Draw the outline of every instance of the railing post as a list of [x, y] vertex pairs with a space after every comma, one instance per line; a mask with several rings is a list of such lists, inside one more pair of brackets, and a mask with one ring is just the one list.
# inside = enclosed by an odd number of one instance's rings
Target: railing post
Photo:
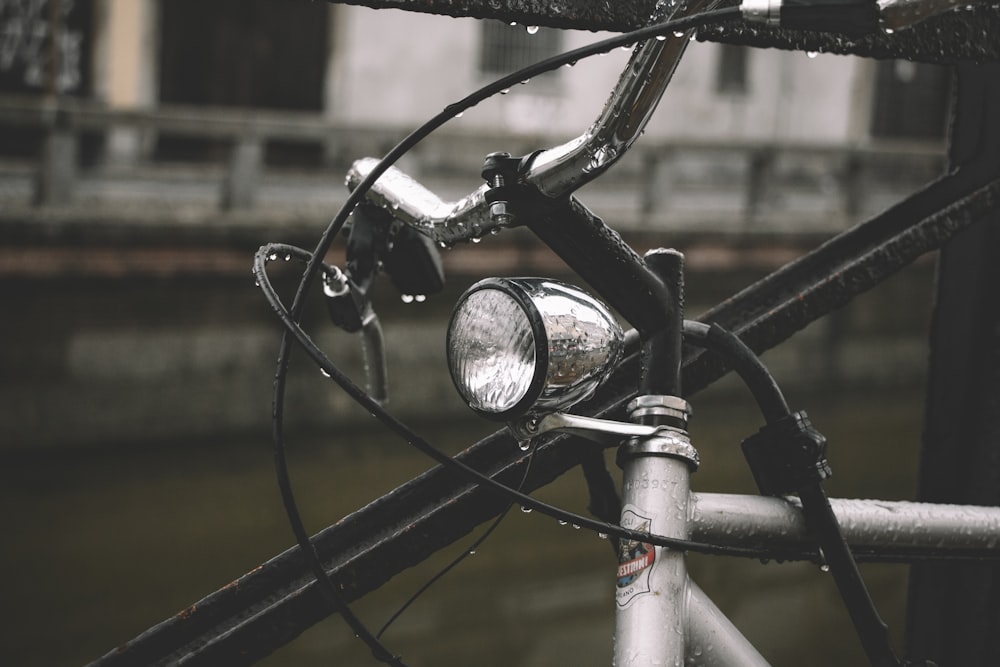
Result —
[[224, 210], [249, 209], [254, 206], [262, 169], [264, 145], [262, 139], [256, 135], [239, 137], [234, 143], [231, 154], [230, 162], [223, 188], [221, 205]]
[[[1000, 352], [1000, 306], [995, 291], [1000, 279], [997, 258], [1000, 253], [1000, 212], [994, 202], [992, 210], [941, 249], [938, 262], [937, 294], [932, 329], [923, 448], [917, 500], [932, 502], [1000, 506]], [[913, 565], [910, 574], [908, 648], [914, 657], [935, 659], [941, 667], [998, 664], [1000, 653], [1000, 571], [995, 565], [972, 563], [953, 564], [928, 562]], [[951, 166], [970, 190], [1000, 177], [1000, 62], [982, 66], [962, 65], [956, 69], [958, 79], [949, 155]]]
[[67, 204], [72, 200], [75, 187], [77, 167], [77, 138], [74, 129], [69, 126], [61, 112], [49, 128], [43, 141], [38, 168], [35, 193], [35, 203], [41, 206]]
[[767, 181], [771, 174], [773, 163], [775, 158], [774, 149], [770, 147], [750, 149], [748, 158], [747, 177], [745, 199], [745, 205], [744, 226], [749, 227], [761, 217], [767, 189]]
[[864, 183], [862, 177], [862, 158], [858, 152], [849, 149], [843, 160], [840, 177], [841, 198], [841, 208], [850, 225], [860, 215], [862, 208], [862, 202], [864, 195]]
[[676, 151], [668, 146], [660, 146], [643, 152], [643, 175], [641, 180], [640, 205], [641, 219], [647, 222], [659, 211], [661, 220], [664, 216], [662, 209], [667, 202], [661, 193], [674, 191], [671, 172], [676, 156]]

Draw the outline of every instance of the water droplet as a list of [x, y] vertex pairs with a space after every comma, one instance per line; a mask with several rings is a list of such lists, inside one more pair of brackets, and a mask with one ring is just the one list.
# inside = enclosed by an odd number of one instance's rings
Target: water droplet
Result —
[[580, 529], [580, 526], [576, 524], [572, 524], [573, 529], [578, 530]]
[[674, 31], [673, 35], [678, 38], [680, 38], [684, 36], [684, 31]]
[[828, 564], [824, 563], [825, 564], [820, 565], [820, 570], [825, 573], [830, 571], [830, 567]]
[[404, 303], [408, 304], [413, 302], [414, 300], [414, 296], [409, 294], [402, 294], [401, 297], [401, 301]]
[[689, 39], [689, 42], [694, 42], [696, 39], [696, 33], [694, 32], [693, 31]]
[[533, 35], [538, 33], [539, 29], [539, 26], [535, 25], [529, 25], [531, 26], [526, 26], [526, 31], [529, 35]]
[[892, 35], [894, 32], [895, 31], [891, 28], [887, 27], [884, 29], [884, 33], [888, 35]]
[[815, 59], [818, 55], [818, 52], [814, 51], [811, 51], [807, 52], [807, 57], [811, 59]]
[[476, 550], [475, 549], [470, 549], [468, 552], [469, 557], [470, 556], [474, 556], [476, 554]]
[[510, 88], [504, 88], [506, 89], [502, 89], [500, 92], [501, 95], [506, 95], [510, 92]]
[[599, 532], [597, 535], [599, 539], [606, 540], [608, 539], [608, 535], [607, 533]]
[[324, 377], [329, 378], [331, 377], [330, 373], [324, 368], [319, 368], [320, 372]]
[[517, 22], [516, 21], [512, 21], [508, 24], [513, 27], [513, 26], [517, 26]]
[[278, 257], [276, 253], [272, 253], [267, 256], [268, 261], [273, 261], [277, 260], [277, 256]]
[[527, 514], [532, 512], [532, 508], [525, 506], [521, 506], [521, 508], [520, 508], [522, 512]]
[[570, 61], [570, 62], [564, 64], [565, 67], [570, 68], [574, 67], [577, 63], [577, 61]]
[[426, 301], [427, 298], [426, 295], [420, 294], [416, 294], [418, 295], [414, 295], [414, 301], [418, 303], [422, 303]]
[[459, 112], [453, 117], [456, 118], [461, 118], [464, 116], [464, 112]]
[[520, 82], [522, 85], [526, 85], [529, 83], [531, 79], [530, 78], [528, 79], [523, 80]]
[[559, 518], [558, 523], [560, 526], [564, 526], [568, 525], [568, 522], [564, 520], [560, 519]]
[[471, 238], [471, 242], [475, 244], [477, 244], [481, 243], [483, 237], [479, 236], [475, 236]]
[[531, 447], [531, 441], [529, 440], [518, 441], [518, 446], [521, 451], [528, 451]]
[[668, 38], [664, 35], [657, 35], [656, 38], [657, 41], [664, 41]]

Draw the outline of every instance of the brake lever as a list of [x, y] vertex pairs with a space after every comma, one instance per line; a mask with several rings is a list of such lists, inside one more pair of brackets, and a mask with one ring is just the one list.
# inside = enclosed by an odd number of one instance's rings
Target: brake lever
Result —
[[371, 295], [377, 275], [384, 270], [394, 286], [403, 296], [435, 294], [443, 290], [444, 274], [440, 255], [431, 240], [409, 227], [398, 223], [389, 213], [371, 204], [364, 204], [355, 210], [350, 225], [345, 231], [348, 237], [345, 270], [324, 277], [324, 288], [329, 314], [333, 323], [348, 333], [361, 333], [369, 395], [384, 404], [388, 399], [387, 375], [384, 338], [380, 322], [373, 308]]
[[361, 338], [367, 393], [380, 404], [385, 406], [388, 401], [388, 384], [384, 337], [380, 322], [366, 293], [361, 290], [348, 275], [338, 269], [335, 274], [325, 274], [323, 288], [327, 299], [328, 311], [333, 323], [348, 333], [361, 333]]

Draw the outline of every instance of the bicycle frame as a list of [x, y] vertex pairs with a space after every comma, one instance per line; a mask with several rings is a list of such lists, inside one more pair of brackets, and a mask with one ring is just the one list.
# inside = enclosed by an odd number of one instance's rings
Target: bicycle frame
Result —
[[[710, 667], [767, 666], [766, 660], [685, 573], [682, 554], [648, 544], [656, 556], [648, 561], [647, 589], [617, 608], [618, 625], [615, 644], [615, 665], [683, 664]], [[742, 495], [690, 493], [687, 461], [658, 457], [640, 469], [625, 467], [623, 521], [644, 515], [642, 508], [654, 508], [647, 517], [653, 532], [722, 544], [782, 544], [789, 548], [807, 550], [811, 541], [800, 506], [794, 500]], [[830, 499], [852, 550], [898, 553], [901, 560], [943, 556], [941, 551], [982, 555], [997, 550], [1000, 539], [1000, 508], [940, 505], [900, 501]]]
[[[683, 554], [646, 543], [641, 554], [622, 555], [615, 646], [615, 665], [638, 665], [667, 663], [720, 665], [767, 664], [762, 657], [730, 626], [687, 578]], [[683, 50], [684, 37], [667, 40], [678, 47], [672, 50], [652, 41], [638, 48], [600, 118], [586, 134], [558, 148], [540, 153], [522, 179], [549, 197], [564, 196], [618, 159], [640, 132], [663, 92]], [[685, 453], [665, 452], [656, 435], [623, 442], [618, 455], [624, 471], [622, 525], [682, 539], [689, 537], [689, 473], [697, 458]], [[643, 272], [641, 260], [624, 253], [626, 268], [615, 265], [621, 280], [594, 272], [595, 258], [614, 256], [625, 244], [597, 218], [578, 223], [587, 216], [563, 211], [564, 217], [557, 223], [552, 215], [541, 222], [531, 220], [526, 224], [617, 309], [645, 334], [670, 326], [671, 322], [650, 322], [643, 314], [657, 309], [657, 296], [635, 305], [636, 296], [634, 276]], [[372, 200], [400, 211], [414, 201], [435, 202], [429, 210], [410, 212], [411, 221], [441, 243], [449, 246], [456, 238], [478, 237], [484, 229], [487, 186], [453, 206], [437, 203], [429, 193], [410, 198], [420, 187], [397, 173], [376, 184]], [[884, 503], [861, 506], [861, 514], [872, 519], [868, 528], [874, 549], [888, 548], [897, 542], [900, 529], [913, 535], [929, 519], [936, 523], [940, 516], [964, 526], [967, 515], [958, 516], [953, 508], [899, 506], [888, 521], [877, 511]], [[611, 117], [637, 132], [619, 141], [594, 140], [598, 137], [620, 136], [615, 128], [607, 128]], [[986, 536], [996, 534], [998, 512], [987, 509], [979, 519]], [[372, 163], [358, 163], [348, 181], [355, 184], [367, 174]], [[997, 546], [995, 538], [987, 537], [973, 548], [989, 550]], [[743, 532], [744, 526], [723, 521], [723, 532]], [[952, 535], [937, 535], [935, 545], [951, 544]], [[715, 637], [721, 650], [704, 651], [705, 644], [715, 646], [710, 638]], [[650, 106], [635, 105], [636, 99], [646, 100]], [[674, 367], [672, 360], [666, 363], [668, 376]], [[467, 224], [472, 215], [479, 215], [475, 223]], [[453, 235], [456, 229], [470, 236]]]

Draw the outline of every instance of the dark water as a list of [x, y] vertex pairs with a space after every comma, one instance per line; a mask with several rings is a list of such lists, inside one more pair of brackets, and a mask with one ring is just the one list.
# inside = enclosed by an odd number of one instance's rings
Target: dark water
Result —
[[[73, 665], [86, 663], [256, 566], [292, 543], [274, 480], [269, 444], [265, 435], [235, 441], [169, 442], [153, 447], [46, 451], [5, 455], [0, 473], [0, 501], [6, 529], [0, 565], [4, 574], [0, 658], [2, 665]], [[612, 646], [614, 560], [608, 543], [591, 534], [558, 525], [547, 517], [513, 511], [496, 535], [409, 611], [386, 635], [386, 641], [412, 665], [609, 665]], [[851, 665], [864, 663], [829, 576], [808, 565], [778, 565], [702, 556], [691, 560], [693, 576], [775, 665]], [[835, 477], [829, 484], [830, 494], [909, 499], [913, 494], [921, 420], [921, 389], [900, 392], [791, 397], [795, 407], [805, 408], [828, 438]], [[429, 464], [399, 443], [359, 432], [299, 438], [291, 444], [292, 471], [307, 524], [313, 532], [425, 469]], [[752, 491], [752, 482], [739, 453], [738, 440], [759, 426], [751, 407], [724, 394], [695, 400], [693, 434], [704, 461], [693, 482], [698, 491]], [[321, 623], [262, 663], [266, 665], [375, 665], [337, 617]], [[376, 628], [411, 591], [459, 550], [455, 546], [436, 561], [402, 575], [358, 605], [362, 617]], [[901, 638], [906, 569], [901, 565], [865, 569], [869, 583], [898, 643]], [[581, 476], [573, 471], [539, 495], [582, 512], [586, 502]], [[423, 431], [453, 452], [488, 430], [482, 424], [459, 423]]]

